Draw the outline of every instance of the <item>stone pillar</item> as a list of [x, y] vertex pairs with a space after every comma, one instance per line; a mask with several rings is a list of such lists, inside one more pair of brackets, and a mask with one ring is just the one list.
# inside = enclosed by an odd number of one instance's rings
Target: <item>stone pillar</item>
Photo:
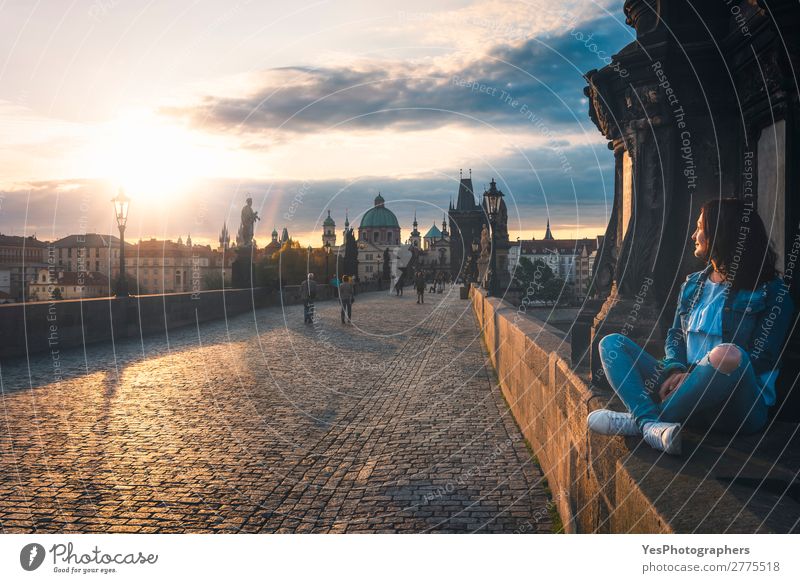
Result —
[[236, 257], [232, 263], [232, 285], [234, 289], [255, 287], [255, 267], [253, 261], [254, 246], [250, 245], [235, 248], [235, 253]]
[[627, 0], [624, 7], [627, 23], [636, 29], [638, 40], [620, 51], [609, 66], [585, 74], [589, 86], [584, 90], [590, 101], [590, 118], [607, 138], [615, 156], [615, 185], [612, 212], [593, 275], [595, 289], [607, 297], [592, 322], [590, 364], [595, 383], [604, 384], [596, 344], [607, 334], [621, 331], [659, 358], [662, 354], [666, 328], [672, 320], [676, 293], [686, 274], [702, 267], [693, 257], [689, 245], [698, 206], [712, 196], [718, 196], [725, 187], [722, 177], [733, 157], [728, 150], [737, 141], [735, 125], [719, 123], [730, 112], [731, 94], [720, 80], [725, 69], [715, 45], [731, 14], [704, 6], [696, 15], [684, 1]]

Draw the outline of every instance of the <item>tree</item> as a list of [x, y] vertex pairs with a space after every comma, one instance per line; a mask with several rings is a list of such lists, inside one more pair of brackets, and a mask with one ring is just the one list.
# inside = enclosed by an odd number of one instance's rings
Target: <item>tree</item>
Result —
[[278, 287], [277, 274], [277, 267], [275, 259], [275, 256], [264, 256], [256, 263], [255, 270], [256, 286], [271, 289], [275, 289]]
[[572, 295], [570, 290], [563, 279], [555, 277], [545, 283], [538, 298], [547, 303], [553, 304], [566, 302]]
[[345, 249], [343, 269], [343, 274], [353, 276], [357, 275], [358, 271], [358, 249], [355, 237], [353, 233], [353, 228], [350, 228], [347, 232], [345, 239]]
[[521, 257], [514, 274], [516, 284], [526, 290], [529, 288], [537, 289], [541, 289], [544, 284], [553, 279], [555, 275], [550, 267], [541, 259], [537, 259], [533, 262], [526, 257]]
[[280, 281], [282, 285], [299, 285], [302, 281], [306, 279], [308, 273], [311, 272], [318, 276], [319, 272], [313, 258], [313, 250], [310, 257], [307, 248], [303, 248], [298, 244], [294, 244], [287, 242], [281, 249], [277, 257], [277, 271], [280, 277]]
[[522, 303], [539, 302], [547, 304], [553, 304], [570, 298], [571, 294], [563, 279], [556, 277], [552, 270], [544, 261], [537, 259], [532, 262], [527, 258], [522, 257], [515, 271], [515, 281], [522, 289]]
[[221, 271], [215, 270], [205, 272], [203, 279], [203, 289], [208, 290], [217, 290], [223, 288], [223, 277]]

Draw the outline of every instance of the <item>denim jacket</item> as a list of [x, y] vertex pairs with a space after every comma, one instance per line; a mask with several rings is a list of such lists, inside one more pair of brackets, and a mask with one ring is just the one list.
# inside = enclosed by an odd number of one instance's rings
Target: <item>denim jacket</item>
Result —
[[[736, 344], [748, 354], [756, 375], [776, 369], [785, 337], [793, 318], [794, 304], [787, 285], [780, 276], [770, 281], [762, 283], [754, 291], [744, 290], [727, 294], [722, 315], [722, 342]], [[661, 362], [665, 373], [676, 369], [684, 372], [687, 368], [686, 327], [689, 314], [702, 293], [704, 284], [713, 267], [709, 266], [704, 270], [690, 274], [682, 285], [673, 323], [667, 334], [665, 346], [665, 357]]]

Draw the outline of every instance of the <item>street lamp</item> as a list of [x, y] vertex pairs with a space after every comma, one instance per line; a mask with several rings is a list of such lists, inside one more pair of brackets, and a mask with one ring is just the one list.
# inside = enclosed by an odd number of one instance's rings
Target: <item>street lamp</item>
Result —
[[120, 250], [119, 254], [120, 262], [120, 269], [116, 295], [118, 297], [126, 297], [129, 295], [125, 271], [124, 240], [124, 233], [126, 225], [130, 199], [125, 195], [124, 190], [120, 188], [116, 197], [112, 199], [115, 209], [115, 216], [120, 235]]
[[497, 286], [498, 281], [497, 274], [496, 258], [497, 236], [497, 221], [499, 217], [503, 195], [502, 191], [498, 190], [496, 186], [496, 182], [492, 179], [489, 190], [484, 192], [484, 197], [489, 218], [491, 230], [491, 250], [489, 270], [489, 295], [497, 297], [498, 293]]
[[326, 281], [325, 279], [326, 284], [329, 283], [330, 278], [329, 275], [329, 257], [331, 253], [332, 249], [329, 240], [324, 243], [325, 256], [326, 276]]

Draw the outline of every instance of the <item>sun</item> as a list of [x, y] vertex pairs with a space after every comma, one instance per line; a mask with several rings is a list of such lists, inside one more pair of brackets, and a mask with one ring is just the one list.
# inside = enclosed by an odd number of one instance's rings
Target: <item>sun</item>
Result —
[[126, 190], [130, 196], [140, 200], [155, 201], [187, 192], [197, 180], [213, 175], [215, 159], [211, 151], [204, 143], [200, 134], [149, 112], [129, 114], [104, 124], [90, 163], [95, 169], [94, 174]]

